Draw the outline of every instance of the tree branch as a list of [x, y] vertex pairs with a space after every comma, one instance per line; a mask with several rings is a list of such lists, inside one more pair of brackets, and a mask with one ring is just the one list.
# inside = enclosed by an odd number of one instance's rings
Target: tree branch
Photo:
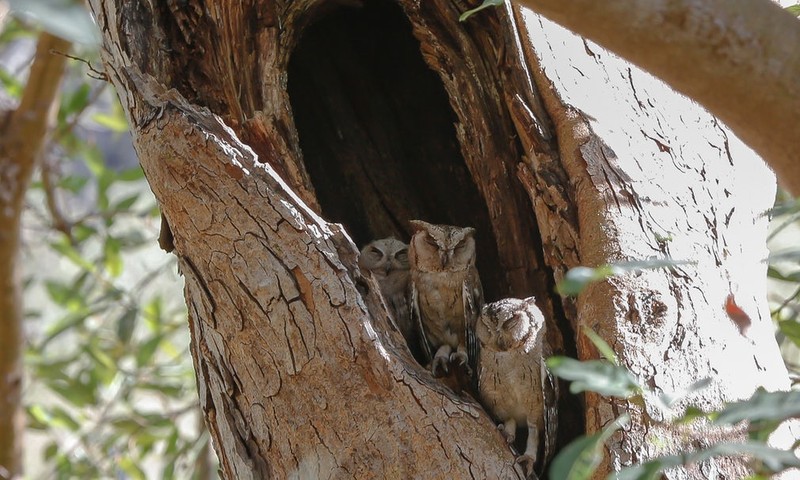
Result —
[[67, 51], [71, 43], [43, 32], [40, 37], [28, 81], [18, 108], [3, 116], [4, 123], [0, 128], [0, 219], [0, 478], [15, 477], [21, 473], [21, 440], [23, 421], [21, 402], [23, 336], [22, 331], [23, 310], [22, 305], [22, 288], [19, 280], [18, 261], [20, 218], [25, 194], [36, 162], [48, 131], [66, 59], [62, 56], [52, 55], [51, 50]]
[[697, 101], [722, 120], [769, 163], [778, 176], [780, 183], [794, 195], [800, 195], [800, 145], [797, 139], [797, 126], [800, 122], [800, 59], [796, 47], [800, 42], [800, 23], [790, 14], [770, 0], [676, 0], [672, 1], [610, 0], [599, 2], [592, 0], [518, 0], [521, 4], [609, 49], [662, 79], [675, 89]]

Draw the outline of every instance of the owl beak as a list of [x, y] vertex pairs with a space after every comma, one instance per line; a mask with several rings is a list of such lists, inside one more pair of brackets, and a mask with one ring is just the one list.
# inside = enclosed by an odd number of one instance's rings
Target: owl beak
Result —
[[453, 251], [451, 250], [442, 250], [439, 255], [441, 264], [442, 269], [443, 268], [448, 264], [449, 264], [452, 258]]
[[506, 342], [503, 338], [499, 338], [497, 342], [497, 349], [498, 347], [499, 351], [503, 351], [507, 350], [508, 346], [507, 344], [506, 346]]

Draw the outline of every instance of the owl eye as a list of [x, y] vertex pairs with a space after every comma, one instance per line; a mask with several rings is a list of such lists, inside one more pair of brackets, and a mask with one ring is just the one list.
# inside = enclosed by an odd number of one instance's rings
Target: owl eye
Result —
[[375, 247], [371, 247], [368, 253], [376, 259], [379, 259], [383, 257], [383, 252], [377, 248]]
[[408, 260], [408, 253], [407, 249], [402, 249], [395, 254], [395, 257], [398, 261], [405, 262]]
[[436, 242], [433, 238], [428, 235], [427, 234], [424, 238], [424, 241], [429, 245], [435, 248], [438, 248], [438, 246]]
[[521, 322], [521, 318], [519, 316], [515, 315], [510, 319], [506, 321], [503, 325], [503, 328], [507, 330], [515, 329], [519, 327]]

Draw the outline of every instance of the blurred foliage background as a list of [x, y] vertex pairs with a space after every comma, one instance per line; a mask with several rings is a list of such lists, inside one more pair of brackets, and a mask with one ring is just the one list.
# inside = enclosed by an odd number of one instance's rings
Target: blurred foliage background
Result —
[[12, 17], [6, 19], [0, 38], [0, 80], [8, 100], [17, 101], [24, 91], [38, 36], [44, 30], [75, 42], [71, 59], [62, 81], [57, 116], [39, 160], [37, 171], [27, 194], [22, 220], [22, 252], [26, 340], [24, 396], [27, 424], [24, 446], [25, 478], [216, 478], [216, 467], [197, 401], [182, 286], [174, 257], [158, 249], [159, 211], [132, 149], [127, 123], [112, 87], [88, 64], [99, 65], [97, 39], [91, 19], [81, 3], [69, 0], [11, 1]]
[[[159, 211], [133, 153], [123, 112], [111, 87], [89, 64], [100, 65], [91, 21], [80, 3], [69, 0], [19, 0], [11, 2], [13, 17], [6, 21], [0, 37], [0, 80], [8, 100], [18, 99], [24, 90], [37, 39], [43, 29], [76, 42], [62, 85], [57, 118], [40, 159], [38, 171], [28, 192], [23, 217], [23, 250], [25, 297], [26, 372], [24, 401], [27, 418], [25, 469], [27, 478], [216, 478], [216, 466], [197, 402], [182, 287], [174, 257], [158, 250]], [[777, 336], [796, 385], [800, 378], [800, 247], [800, 208], [794, 200], [781, 195], [774, 210], [770, 246], [775, 253], [769, 260], [769, 301]]]

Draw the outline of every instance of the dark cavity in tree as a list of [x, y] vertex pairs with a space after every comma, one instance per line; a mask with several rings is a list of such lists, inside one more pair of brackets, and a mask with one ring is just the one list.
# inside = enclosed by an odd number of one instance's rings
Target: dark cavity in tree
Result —
[[477, 231], [478, 265], [487, 299], [494, 300], [506, 295], [509, 287], [501, 267], [486, 205], [470, 175], [461, 153], [454, 126], [457, 121], [439, 77], [423, 62], [418, 41], [412, 36], [410, 24], [399, 6], [390, 1], [371, 1], [358, 8], [339, 8], [331, 11], [306, 28], [291, 58], [288, 70], [288, 89], [303, 156], [326, 220], [343, 223], [359, 246], [373, 239], [392, 235], [407, 242], [411, 233], [407, 221], [416, 218], [431, 222], [475, 227]]

